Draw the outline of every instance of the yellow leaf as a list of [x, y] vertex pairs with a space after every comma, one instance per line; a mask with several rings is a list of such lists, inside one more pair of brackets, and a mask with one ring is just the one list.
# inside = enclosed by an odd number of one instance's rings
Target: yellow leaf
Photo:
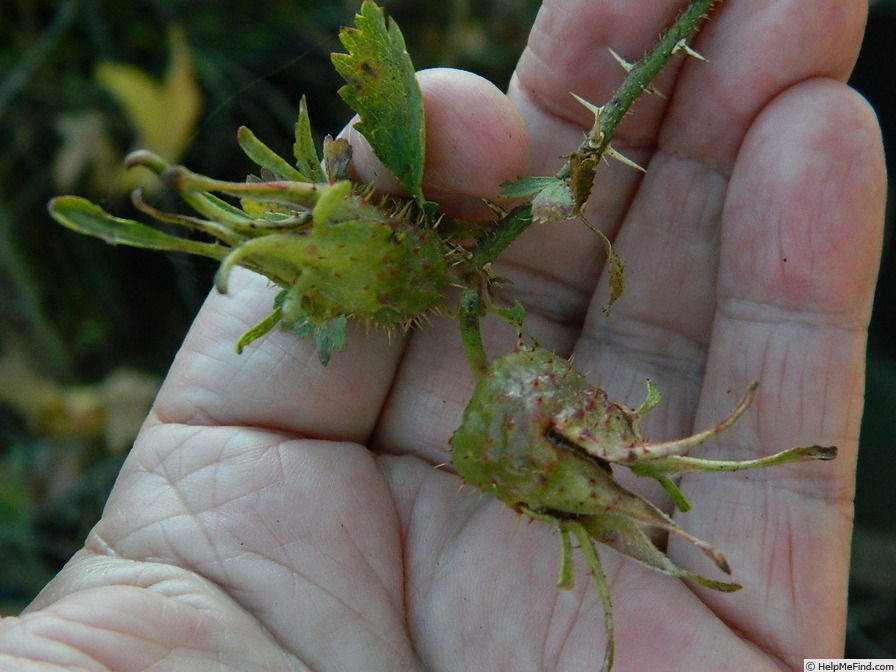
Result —
[[119, 104], [135, 130], [137, 147], [154, 152], [170, 163], [177, 163], [192, 138], [199, 116], [201, 104], [201, 94], [193, 72], [189, 47], [182, 29], [174, 25], [167, 34], [171, 54], [166, 74], [162, 81], [158, 81], [142, 70], [133, 65], [109, 63], [100, 63], [95, 70], [97, 81]]

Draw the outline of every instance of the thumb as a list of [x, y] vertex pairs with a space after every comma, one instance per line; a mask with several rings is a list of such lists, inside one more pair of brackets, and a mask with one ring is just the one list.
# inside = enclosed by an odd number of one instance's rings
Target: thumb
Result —
[[[528, 141], [524, 120], [508, 97], [490, 82], [469, 72], [444, 67], [420, 71], [417, 76], [422, 93], [426, 120], [426, 135], [423, 189], [428, 199], [439, 202], [449, 215], [470, 218], [486, 218], [491, 213], [480, 199], [496, 199], [501, 183], [515, 179], [525, 173], [528, 161]], [[342, 134], [352, 145], [353, 157], [350, 169], [355, 180], [371, 184], [388, 193], [402, 193], [398, 182], [374, 155], [369, 144], [354, 127], [354, 120]]]

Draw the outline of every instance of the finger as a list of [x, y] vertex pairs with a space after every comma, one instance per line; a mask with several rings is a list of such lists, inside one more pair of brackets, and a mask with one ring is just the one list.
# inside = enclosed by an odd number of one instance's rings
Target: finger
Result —
[[364, 441], [376, 419], [401, 350], [400, 339], [390, 339], [386, 333], [349, 326], [347, 349], [334, 353], [327, 367], [320, 363], [312, 338], [299, 339], [291, 332], [276, 329], [247, 346], [240, 355], [234, 347], [245, 332], [270, 314], [277, 291], [264, 277], [237, 268], [231, 275], [227, 296], [212, 292], [199, 312], [174, 361], [154, 405], [149, 422], [211, 426], [256, 426], [312, 438]]
[[[840, 453], [834, 462], [799, 464], [736, 474], [687, 477], [681, 484], [696, 506], [683, 523], [692, 532], [724, 550], [745, 590], [733, 596], [704, 595], [705, 600], [756, 642], [767, 642], [792, 664], [807, 650], [833, 656], [842, 644], [845, 593], [856, 448], [862, 404], [865, 340], [881, 245], [885, 181], [880, 135], [871, 109], [847, 88], [824, 79], [797, 85], [774, 99], [758, 118], [742, 146], [723, 214], [722, 254], [719, 275], [719, 305], [714, 324], [698, 424], [714, 422], [733, 395], [753, 378], [761, 381], [757, 398], [748, 414], [703, 455], [748, 458], [800, 445], [837, 444]], [[687, 552], [672, 546], [679, 558]]]
[[[695, 181], [694, 168], [705, 166], [704, 184], [692, 183], [692, 198], [713, 190], [712, 180], [729, 172], [746, 127], [770, 98], [791, 84], [813, 76], [846, 77], [854, 62], [860, 42], [867, 2], [826, 0], [810, 5], [800, 2], [763, 0], [759, 2], [720, 3], [696, 37], [695, 47], [709, 60], [709, 64], [678, 55], [661, 72], [659, 87], [669, 99], [643, 95], [619, 128], [615, 142], [619, 149], [644, 165], [651, 161], [648, 177], [664, 168], [663, 180], [671, 172], [685, 170]], [[553, 161], [576, 147], [591, 118], [568, 93], [592, 87], [582, 95], [598, 104], [606, 101], [624, 74], [607, 52], [608, 46], [630, 60], [638, 59], [658, 32], [669, 24], [682, 3], [651, 2], [639, 19], [608, 11], [606, 3], [571, 2], [545, 5], [511, 85], [510, 95], [523, 114], [530, 129], [533, 163], [550, 156]], [[533, 229], [507, 255], [521, 266], [553, 280], [553, 285], [588, 291], [603, 267], [601, 246], [572, 221], [560, 231]], [[619, 164], [600, 168], [588, 211], [590, 220], [612, 237], [625, 218], [639, 257], [651, 231], [630, 226], [629, 206], [636, 192], [641, 201], [645, 192], [640, 174]], [[694, 212], [677, 212], [657, 195], [647, 215], [661, 227], [689, 225], [685, 218]], [[602, 306], [608, 294], [605, 288], [595, 300]], [[680, 315], [678, 304], [661, 303]], [[645, 265], [656, 269], [656, 259], [648, 258]]]
[[755, 118], [771, 99], [794, 84], [813, 77], [827, 77], [845, 82], [856, 62], [864, 30], [868, 3], [864, 0], [820, 0], [809, 5], [799, 0], [757, 0], [750, 2], [722, 3], [698, 35], [694, 47], [708, 59], [708, 68], [695, 61], [682, 70], [658, 142], [664, 152], [698, 160], [724, 173], [729, 173], [744, 136]]
[[[524, 173], [528, 151], [528, 139], [523, 119], [504, 94], [488, 81], [472, 73], [448, 68], [435, 68], [418, 72], [418, 81], [423, 95], [426, 118], [426, 144], [423, 189], [427, 198], [438, 202], [449, 215], [474, 219], [494, 217], [493, 213], [482, 203], [482, 199], [496, 200], [502, 183], [515, 179]], [[397, 181], [376, 158], [366, 140], [350, 125], [345, 133], [354, 149], [352, 167], [356, 179], [392, 193], [400, 192]]]
[[[719, 223], [730, 176], [748, 127], [772, 97], [796, 83], [815, 77], [845, 78], [856, 58], [866, 8], [861, 3], [826, 0], [812, 4], [763, 0], [749, 3], [721, 3], [701, 30], [694, 45], [709, 61], [688, 60], [678, 73], [675, 88], [655, 139], [656, 149], [615, 242], [619, 253], [626, 262], [626, 290], [608, 320], [600, 311], [609, 290], [601, 286], [592, 304], [576, 356], [619, 383], [615, 394], [626, 397], [638, 394], [646, 376], [664, 388], [685, 387], [676, 399], [648, 421], [648, 430], [664, 425], [670, 437], [690, 429], [704, 366], [710, 328], [716, 305], [715, 285], [718, 265]], [[817, 113], [809, 108], [793, 112], [799, 116]]]
[[[265, 280], [247, 273], [235, 273], [227, 296], [213, 294], [205, 304], [176, 359], [170, 375], [157, 400], [154, 412], [156, 421], [193, 424], [261, 426], [311, 437], [365, 442], [376, 421], [404, 346], [402, 335], [361, 328], [350, 329], [347, 350], [335, 353], [327, 367], [320, 365], [310, 340], [299, 341], [294, 335], [275, 330], [237, 355], [233, 347], [243, 333], [270, 313], [275, 291]], [[503, 182], [522, 173], [526, 152], [526, 137], [521, 119], [503, 93], [480, 77], [457, 71], [436, 70], [419, 73], [427, 119], [427, 152], [426, 189], [432, 189], [431, 197], [454, 193], [454, 209], [481, 207], [480, 197], [494, 197]], [[383, 185], [382, 167], [358, 141], [354, 165], [358, 176]]]
[[[610, 48], [631, 61], [640, 57], [664, 28], [668, 27], [684, 3], [667, 0], [648, 0], [628, 9], [608, 3], [577, 1], [544, 3], [510, 84], [508, 95], [519, 108], [527, 124], [530, 138], [529, 174], [553, 175], [570, 153], [578, 147], [594, 116], [572, 97], [571, 92], [598, 105], [608, 101], [626, 74], [611, 55]], [[529, 300], [530, 310], [578, 327], [603, 266], [603, 246], [578, 220], [555, 226], [533, 228], [513, 245], [502, 261], [511, 265], [515, 280]], [[628, 207], [642, 176], [637, 171], [616, 162], [600, 166], [588, 210], [589, 220], [612, 238]], [[617, 133], [616, 146], [643, 166], [649, 158], [649, 142], [641, 140], [635, 149], [625, 135], [643, 127], [641, 134], [653, 133], [666, 103], [658, 96], [643, 96]], [[670, 63], [663, 75], [663, 86], [669, 91], [681, 58]], [[559, 294], [565, 301], [550, 298]]]

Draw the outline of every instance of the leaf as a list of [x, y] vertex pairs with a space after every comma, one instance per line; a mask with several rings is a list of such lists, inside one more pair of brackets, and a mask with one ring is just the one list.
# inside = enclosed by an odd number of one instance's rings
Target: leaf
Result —
[[554, 179], [532, 199], [531, 208], [533, 222], [537, 224], [557, 224], [568, 220], [575, 216], [576, 212], [572, 192], [568, 183], [562, 180]]
[[132, 220], [115, 217], [107, 213], [100, 207], [83, 198], [72, 196], [63, 196], [50, 200], [49, 211], [54, 220], [66, 227], [77, 232], [99, 238], [111, 244], [121, 244], [148, 249], [184, 252], [221, 260], [229, 249], [219, 245], [179, 238]]
[[525, 320], [526, 316], [526, 311], [524, 307], [519, 301], [515, 301], [513, 305], [508, 307], [496, 307], [493, 309], [497, 316], [506, 322], [516, 327], [521, 327]]
[[608, 278], [610, 290], [610, 295], [606, 304], [602, 309], [603, 313], [608, 313], [611, 306], [621, 296], [624, 291], [624, 261], [616, 252], [609, 240], [601, 233], [600, 237], [604, 245], [607, 256], [608, 266]]
[[296, 167], [302, 176], [302, 181], [315, 182], [325, 182], [326, 177], [320, 165], [320, 160], [314, 144], [307, 107], [306, 99], [303, 95], [300, 101], [299, 115], [295, 127], [295, 141], [293, 147], [293, 151], [296, 162]]
[[383, 11], [373, 2], [365, 0], [355, 18], [356, 28], [343, 28], [339, 38], [349, 54], [332, 54], [332, 61], [337, 71], [348, 84], [339, 90], [340, 97], [362, 118], [356, 127], [367, 139], [377, 157], [422, 208], [425, 202], [422, 191], [425, 144], [425, 132], [422, 96], [416, 80], [414, 67], [406, 50], [404, 39], [396, 23], [390, 19], [387, 26]]
[[318, 357], [320, 362], [326, 367], [330, 359], [332, 352], [342, 351], [345, 347], [347, 342], [347, 320], [346, 316], [342, 315], [318, 326], [314, 332], [314, 338]]
[[99, 63], [94, 74], [99, 83], [119, 104], [136, 132], [136, 142], [138, 146], [151, 150], [168, 161], [175, 162], [180, 158], [192, 138], [199, 116], [201, 104], [201, 94], [193, 73], [189, 48], [183, 30], [173, 26], [168, 36], [171, 53], [169, 64], [164, 80], [159, 82], [143, 71], [132, 65], [109, 63]]
[[598, 236], [604, 246], [607, 257], [608, 269], [608, 281], [610, 289], [610, 294], [607, 302], [601, 310], [608, 315], [611, 305], [621, 296], [624, 291], [624, 270], [625, 264], [622, 258], [618, 255], [609, 239], [598, 229], [580, 214], [580, 219], [585, 223], [588, 228]]
[[[305, 314], [299, 314], [295, 319], [283, 319], [282, 327], [287, 330], [292, 331], [297, 338], [303, 339], [311, 335], [314, 339], [318, 358], [322, 365], [327, 366], [333, 352], [342, 351], [347, 345], [347, 316], [341, 315], [321, 323], [315, 323], [309, 320]], [[279, 308], [287, 297], [284, 291], [275, 302], [275, 306]]]
[[638, 415], [643, 415], [658, 404], [662, 398], [662, 393], [653, 381], [649, 380], [646, 381], [647, 393], [646, 398], [636, 410], [635, 413]]
[[[742, 588], [738, 584], [719, 581], [695, 574], [681, 568], [658, 549], [636, 522], [623, 516], [608, 513], [587, 517], [582, 523], [590, 537], [647, 566], [666, 574], [685, 578], [707, 587], [723, 592], [733, 592]], [[704, 543], [700, 542], [699, 548], [717, 563], [724, 561], [719, 553]], [[695, 539], [675, 526], [669, 530], [681, 535], [688, 541], [694, 543]]]
[[557, 177], [521, 177], [513, 181], [501, 184], [502, 190], [498, 197], [502, 198], [520, 198], [534, 195], [559, 181]]
[[54, 124], [62, 142], [53, 162], [53, 175], [57, 185], [62, 190], [73, 190], [81, 178], [86, 175], [90, 189], [98, 194], [108, 191], [109, 183], [122, 173], [120, 154], [108, 134], [103, 116], [97, 109], [73, 115], [60, 115]]
[[289, 180], [305, 182], [304, 175], [266, 145], [247, 127], [243, 126], [238, 129], [237, 137], [239, 145], [248, 158], [261, 168], [266, 169], [282, 180]]

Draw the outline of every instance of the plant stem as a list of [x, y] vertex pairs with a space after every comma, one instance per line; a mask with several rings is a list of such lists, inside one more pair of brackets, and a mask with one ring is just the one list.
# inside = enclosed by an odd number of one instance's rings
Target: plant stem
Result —
[[[686, 40], [694, 33], [709, 11], [720, 0], [693, 0], [682, 12], [673, 24], [654, 46], [649, 53], [631, 67], [626, 77], [609, 102], [602, 107], [596, 124], [577, 150], [556, 174], [557, 179], [568, 180], [573, 176], [575, 162], [588, 164], [593, 167], [608, 148], [617, 127], [634, 102], [650, 85], [654, 78], [673, 55], [681, 51]], [[473, 266], [479, 268], [495, 260], [531, 223], [531, 208], [526, 204], [515, 209], [497, 223], [491, 231], [479, 239], [473, 253]], [[594, 177], [592, 172], [586, 189], [590, 190], [590, 179]]]
[[477, 239], [476, 245], [472, 252], [472, 257], [471, 261], [474, 268], [481, 268], [487, 264], [492, 262], [521, 234], [532, 224], [531, 209], [529, 203], [516, 208], [495, 223], [491, 229]]
[[475, 378], [481, 378], [488, 370], [488, 360], [484, 347], [481, 335], [480, 321], [482, 317], [481, 290], [477, 288], [465, 288], [461, 293], [459, 301], [459, 323], [462, 342], [467, 359]]
[[[614, 94], [611, 100], [602, 107], [597, 125], [583, 142], [574, 155], [592, 157], [598, 160], [607, 149], [618, 125], [638, 97], [650, 86], [651, 82], [672, 56], [681, 51], [685, 42], [696, 30], [714, 4], [720, 0], [693, 0], [682, 12], [670, 28], [653, 47], [649, 53], [631, 67], [623, 82]], [[572, 176], [573, 162], [569, 159], [555, 176], [561, 179], [567, 179]]]
[[[600, 108], [593, 108], [597, 114], [594, 126], [578, 148], [555, 176], [571, 186], [577, 208], [582, 208], [590, 193], [596, 167], [600, 158], [607, 150], [617, 127], [636, 99], [650, 87], [652, 81], [672, 56], [683, 51], [687, 40], [696, 30], [714, 4], [720, 0], [692, 0], [645, 57], [630, 66], [626, 77], [609, 102]], [[470, 259], [470, 267], [478, 271], [497, 259], [510, 244], [532, 224], [531, 201], [514, 209], [493, 225], [488, 232], [478, 237]], [[488, 361], [482, 343], [479, 323], [482, 317], [481, 288], [465, 290], [461, 295], [459, 311], [461, 336], [467, 358], [476, 377], [483, 375], [487, 369]], [[616, 293], [621, 292], [621, 282]], [[610, 252], [609, 241], [605, 241]]]

